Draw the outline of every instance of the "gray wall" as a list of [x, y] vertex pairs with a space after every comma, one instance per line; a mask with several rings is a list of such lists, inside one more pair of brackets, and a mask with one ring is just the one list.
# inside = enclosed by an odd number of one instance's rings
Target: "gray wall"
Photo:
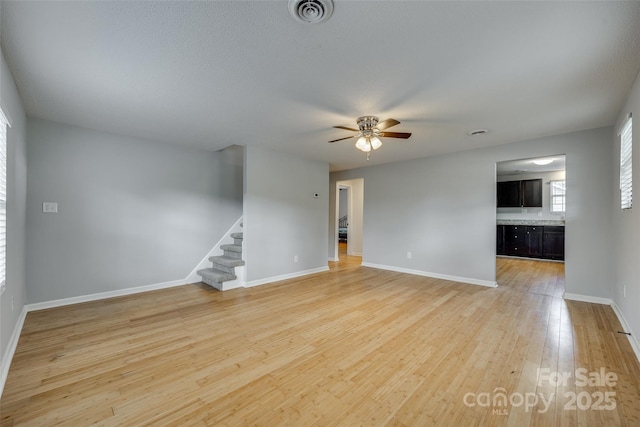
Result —
[[[0, 106], [13, 122], [7, 133], [8, 142], [7, 155], [7, 229], [6, 290], [0, 297], [0, 357], [2, 357], [2, 369], [5, 362], [4, 358], [11, 336], [24, 306], [26, 297], [25, 258], [26, 224], [25, 226], [27, 165], [26, 152], [26, 133], [27, 119], [16, 87], [3, 55], [0, 50]], [[11, 303], [13, 298], [13, 309]]]
[[[155, 284], [184, 279], [232, 224], [242, 215], [242, 168], [238, 161], [233, 164], [233, 154], [216, 153], [167, 145], [30, 118], [28, 133], [27, 252], [29, 263], [27, 274], [27, 302], [34, 303]], [[42, 202], [57, 202], [59, 211], [55, 214], [42, 212]]]
[[[614, 299], [622, 312], [629, 325], [632, 334], [637, 340], [640, 335], [640, 274], [640, 195], [640, 147], [640, 74], [635, 82], [624, 107], [620, 113], [617, 124], [612, 132], [613, 140], [613, 182], [610, 188], [611, 193], [615, 195], [612, 202], [612, 211], [615, 235], [614, 256]], [[633, 205], [631, 210], [621, 210], [620, 205], [619, 174], [620, 139], [618, 133], [622, 126], [625, 116], [629, 112], [633, 112], [633, 186], [634, 190]], [[626, 297], [622, 288], [626, 286]]]
[[[364, 177], [364, 217], [363, 262], [480, 280], [495, 281], [496, 162], [564, 153], [567, 157], [567, 184], [571, 191], [567, 198], [566, 229], [566, 290], [570, 293], [607, 298], [612, 296], [611, 244], [611, 127], [543, 138], [454, 154], [333, 173], [330, 188], [335, 192], [335, 181]], [[334, 217], [329, 220], [329, 258], [334, 257]], [[412, 251], [413, 259], [407, 259], [406, 251]], [[329, 212], [334, 213], [336, 207], [332, 205]], [[334, 192], [328, 200], [336, 200]], [[403, 213], [397, 214], [400, 206]]]
[[[299, 157], [249, 145], [245, 150], [244, 226], [245, 231], [244, 250], [244, 258], [246, 262], [246, 278], [248, 283], [286, 275], [292, 275], [309, 270], [327, 267], [327, 251], [329, 179], [328, 164], [304, 159]], [[298, 255], [298, 263], [293, 261], [295, 255]], [[319, 193], [319, 198], [314, 198], [313, 193]]]

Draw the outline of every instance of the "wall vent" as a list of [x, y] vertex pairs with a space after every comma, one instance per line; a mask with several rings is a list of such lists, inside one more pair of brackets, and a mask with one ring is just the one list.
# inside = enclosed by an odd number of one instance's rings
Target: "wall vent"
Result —
[[306, 23], [319, 23], [328, 19], [331, 15], [333, 11], [333, 0], [289, 0], [289, 10], [292, 16], [298, 21]]

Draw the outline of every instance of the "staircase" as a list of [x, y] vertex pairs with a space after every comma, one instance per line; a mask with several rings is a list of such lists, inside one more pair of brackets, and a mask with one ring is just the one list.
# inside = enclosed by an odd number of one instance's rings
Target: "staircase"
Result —
[[197, 271], [197, 274], [202, 277], [203, 282], [219, 290], [225, 290], [223, 283], [237, 279], [235, 268], [240, 266], [244, 266], [245, 262], [242, 259], [242, 250], [243, 232], [231, 233], [230, 236], [234, 239], [234, 243], [221, 245], [220, 248], [224, 254], [220, 256], [213, 256], [209, 257], [213, 267]]

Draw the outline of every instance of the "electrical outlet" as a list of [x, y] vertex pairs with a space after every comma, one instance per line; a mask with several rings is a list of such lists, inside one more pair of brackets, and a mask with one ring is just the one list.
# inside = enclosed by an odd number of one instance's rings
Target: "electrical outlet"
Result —
[[412, 252], [407, 252], [407, 257], [408, 259], [412, 259]]
[[297, 263], [299, 258], [298, 259], [298, 255], [294, 255], [293, 260], [294, 263]]

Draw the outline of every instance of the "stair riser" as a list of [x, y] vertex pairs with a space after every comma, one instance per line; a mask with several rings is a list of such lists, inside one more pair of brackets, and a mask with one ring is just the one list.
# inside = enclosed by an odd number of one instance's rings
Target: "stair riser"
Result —
[[226, 250], [223, 253], [225, 254], [223, 255], [234, 259], [242, 259], [242, 254], [237, 252], [227, 251]]
[[234, 244], [240, 246], [242, 246], [243, 239], [234, 239]]
[[227, 281], [234, 280], [238, 277], [234, 274], [230, 274], [223, 271], [219, 271], [209, 269], [205, 269], [198, 272], [200, 276], [208, 281], [207, 283], [212, 282], [221, 283]]
[[212, 264], [212, 268], [231, 274], [235, 275], [235, 267], [230, 267], [213, 262]]
[[210, 286], [211, 286], [220, 291], [222, 290], [222, 283], [209, 281], [209, 280], [205, 278], [201, 281]]

